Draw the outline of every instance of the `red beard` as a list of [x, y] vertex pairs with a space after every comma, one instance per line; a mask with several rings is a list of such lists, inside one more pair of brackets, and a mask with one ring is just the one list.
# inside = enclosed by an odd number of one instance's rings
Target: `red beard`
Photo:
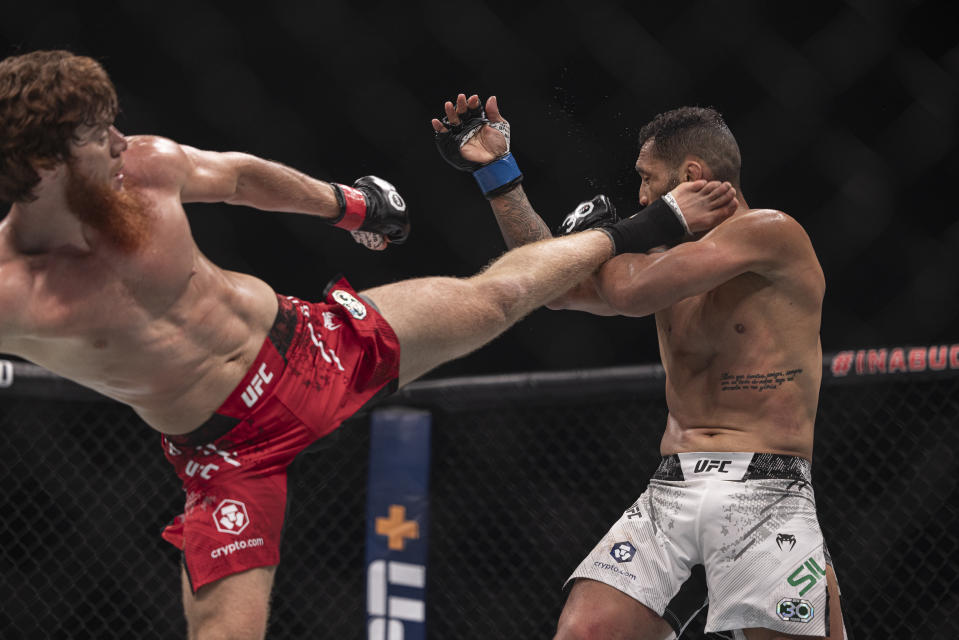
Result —
[[123, 251], [129, 253], [136, 251], [143, 243], [146, 237], [148, 224], [146, 199], [138, 192], [125, 189], [115, 190], [108, 185], [96, 182], [84, 174], [71, 164], [67, 165], [66, 199], [70, 209], [82, 223], [87, 225], [99, 233], [111, 244]]

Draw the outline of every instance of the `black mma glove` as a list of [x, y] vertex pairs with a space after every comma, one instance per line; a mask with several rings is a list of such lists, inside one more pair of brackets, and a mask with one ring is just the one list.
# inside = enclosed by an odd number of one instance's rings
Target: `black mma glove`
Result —
[[668, 194], [655, 200], [639, 212], [628, 218], [598, 229], [609, 236], [614, 246], [614, 255], [625, 253], [645, 253], [650, 249], [658, 246], [675, 244], [687, 236], [689, 232], [685, 219], [673, 196]]
[[[524, 178], [509, 150], [510, 135], [508, 122], [490, 122], [486, 117], [484, 109], [480, 106], [461, 115], [459, 124], [451, 124], [445, 115], [441, 120], [447, 131], [434, 133], [438, 151], [445, 161], [460, 171], [470, 172], [479, 185], [485, 197], [489, 199], [508, 192], [520, 184]], [[506, 138], [507, 150], [504, 155], [485, 165], [465, 159], [460, 152], [461, 147], [485, 124], [500, 131]]]
[[567, 215], [556, 229], [554, 235], [563, 236], [585, 230], [610, 226], [620, 220], [616, 213], [615, 208], [608, 198], [604, 195], [598, 195], [589, 201], [581, 202], [574, 211]]
[[392, 243], [401, 244], [408, 238], [410, 225], [405, 202], [392, 184], [376, 176], [365, 176], [356, 180], [352, 187], [335, 183], [331, 183], [341, 210], [341, 215], [329, 224], [351, 231], [364, 231], [383, 235]]

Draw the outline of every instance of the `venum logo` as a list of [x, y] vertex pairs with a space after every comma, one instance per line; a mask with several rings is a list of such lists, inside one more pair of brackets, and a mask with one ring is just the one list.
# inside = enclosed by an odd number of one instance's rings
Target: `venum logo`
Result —
[[795, 546], [797, 541], [794, 535], [781, 533], [777, 535], [776, 542], [781, 551], [783, 548], [783, 544], [787, 543], [790, 545], [788, 550], [792, 550]]
[[335, 352], [330, 348], [324, 344], [323, 340], [317, 336], [312, 324], [307, 323], [307, 327], [310, 333], [312, 342], [316, 346], [324, 360], [330, 364], [335, 364], [340, 371], [346, 371]]
[[266, 370], [266, 363], [263, 363], [248, 385], [245, 391], [242, 392], [241, 396], [245, 404], [248, 408], [252, 407], [262, 395], [263, 391], [262, 387], [272, 381], [274, 375]]
[[618, 563], [622, 563], [631, 562], [635, 555], [636, 551], [635, 547], [628, 541], [615, 543], [610, 553], [611, 557]]
[[333, 331], [341, 327], [341, 323], [336, 321], [336, 317], [334, 313], [327, 311], [322, 312], [323, 324], [326, 329], [330, 331]]
[[719, 460], [699, 459], [695, 465], [694, 472], [697, 473], [707, 472], [715, 469], [721, 473], [729, 473], [726, 469], [726, 467], [733, 462], [730, 460]]
[[218, 531], [222, 533], [229, 533], [234, 535], [238, 535], [249, 525], [250, 520], [244, 503], [236, 500], [228, 499], [224, 499], [213, 513], [213, 520]]

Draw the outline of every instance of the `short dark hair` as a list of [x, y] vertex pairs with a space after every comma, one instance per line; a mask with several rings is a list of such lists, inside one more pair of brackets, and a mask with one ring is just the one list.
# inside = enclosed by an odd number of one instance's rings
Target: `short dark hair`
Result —
[[95, 60], [66, 51], [37, 51], [0, 60], [0, 201], [11, 202], [35, 200], [33, 190], [40, 180], [36, 167], [50, 168], [71, 158], [70, 142], [75, 139], [77, 128], [82, 125], [95, 126], [113, 122], [118, 108], [115, 89], [102, 66]]
[[641, 129], [639, 135], [639, 149], [652, 139], [651, 150], [654, 156], [664, 161], [671, 167], [676, 167], [689, 155], [700, 156], [712, 171], [716, 179], [730, 182], [738, 189], [740, 185], [741, 155], [735, 138], [719, 112], [712, 108], [685, 106], [659, 114]]

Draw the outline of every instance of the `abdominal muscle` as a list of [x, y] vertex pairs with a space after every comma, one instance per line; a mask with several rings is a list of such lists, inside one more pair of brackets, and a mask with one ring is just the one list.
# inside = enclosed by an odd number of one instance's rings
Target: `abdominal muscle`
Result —
[[10, 351], [132, 407], [154, 429], [172, 435], [190, 432], [207, 420], [237, 386], [256, 357], [276, 315], [277, 297], [267, 284], [252, 276], [224, 271], [200, 257], [187, 285], [177, 287], [171, 301], [159, 300], [154, 292], [163, 289], [162, 275], [147, 283], [153, 288], [134, 290], [120, 300], [115, 291], [128, 291], [111, 279], [103, 279], [64, 315], [65, 321], [57, 323], [38, 339], [29, 337], [8, 341]]
[[753, 291], [755, 282], [741, 278], [703, 296], [688, 299], [657, 315], [663, 365], [666, 371], [666, 401], [669, 413], [660, 449], [663, 455], [685, 452], [750, 452], [786, 454], [812, 459], [814, 427], [822, 370], [818, 331], [818, 307], [803, 313], [787, 298], [768, 287]]
[[752, 430], [727, 427], [684, 427], [674, 418], [670, 416], [667, 420], [667, 426], [661, 442], [661, 455], [690, 452], [746, 452], [775, 453], [801, 457], [811, 460], [812, 453], [811, 446], [805, 446], [805, 442], [774, 442], [758, 435]]
[[[166, 434], [175, 435], [190, 432], [207, 420], [229, 396], [246, 374], [260, 350], [276, 314], [277, 300], [271, 288], [260, 280], [246, 275], [217, 270], [219, 276], [204, 294], [218, 301], [211, 314], [195, 318], [196, 326], [182, 326], [184, 346], [201, 359], [197, 367], [183, 379], [192, 378], [188, 384], [171, 385], [172, 397], [166, 398], [164, 393], [154, 394], [133, 398], [124, 398], [150, 426]], [[219, 340], [211, 345], [210, 326], [216, 327]]]
[[775, 453], [797, 456], [812, 460], [815, 403], [810, 408], [801, 389], [788, 390], [780, 389], [776, 395], [747, 391], [738, 391], [739, 397], [734, 399], [699, 396], [688, 402], [678, 399], [675, 393], [666, 393], [670, 410], [660, 448], [662, 455], [689, 452], [742, 452]]

